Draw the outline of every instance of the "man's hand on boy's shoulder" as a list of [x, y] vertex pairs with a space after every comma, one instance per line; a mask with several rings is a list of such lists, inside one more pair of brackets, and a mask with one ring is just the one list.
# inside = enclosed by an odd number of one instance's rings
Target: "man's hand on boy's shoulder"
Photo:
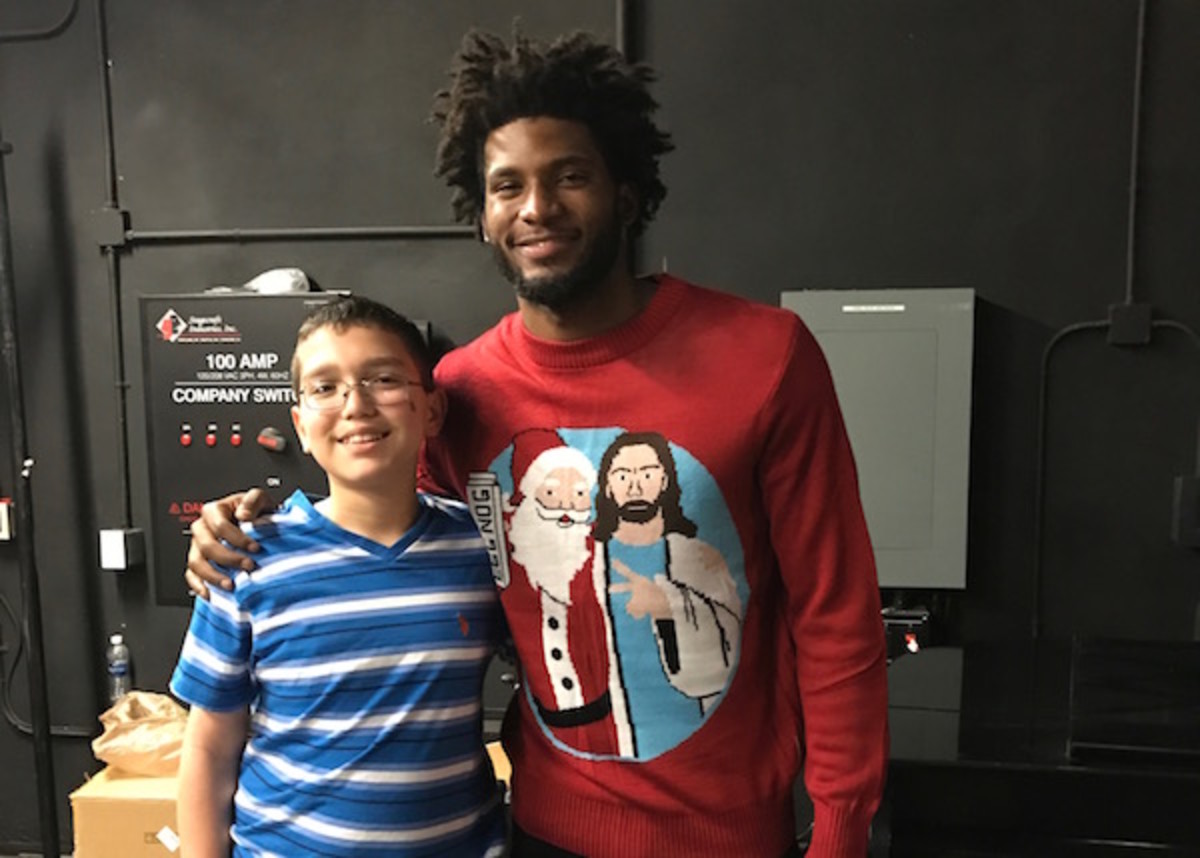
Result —
[[246, 554], [258, 551], [258, 545], [243, 532], [238, 523], [251, 520], [274, 508], [276, 503], [263, 489], [255, 488], [245, 492], [238, 492], [204, 504], [199, 518], [192, 523], [185, 579], [190, 591], [201, 598], [209, 598], [208, 586], [214, 585], [227, 590], [233, 587], [232, 581], [211, 564], [216, 563], [227, 567], [253, 570], [257, 564]]

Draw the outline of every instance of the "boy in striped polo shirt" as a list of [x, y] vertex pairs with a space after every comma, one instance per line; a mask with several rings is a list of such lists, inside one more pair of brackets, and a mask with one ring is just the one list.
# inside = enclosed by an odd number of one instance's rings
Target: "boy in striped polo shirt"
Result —
[[252, 855], [500, 856], [504, 847], [504, 826], [496, 783], [481, 740], [481, 686], [502, 623], [486, 550], [464, 506], [416, 491], [416, 467], [421, 444], [439, 430], [445, 411], [444, 395], [432, 385], [432, 360], [418, 330], [400, 314], [366, 298], [350, 297], [319, 306], [300, 327], [291, 371], [298, 402], [291, 412], [300, 443], [328, 475], [329, 497], [315, 503], [298, 490], [279, 510], [242, 527], [261, 547], [256, 574], [227, 570], [234, 581], [232, 592], [215, 588], [210, 602], [198, 600], [170, 688], [191, 706], [180, 769], [178, 819], [185, 858]]

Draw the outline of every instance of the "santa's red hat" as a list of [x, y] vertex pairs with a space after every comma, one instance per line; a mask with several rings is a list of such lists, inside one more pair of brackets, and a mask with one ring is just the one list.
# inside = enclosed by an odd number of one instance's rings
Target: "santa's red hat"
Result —
[[514, 506], [521, 503], [525, 495], [533, 493], [551, 471], [561, 468], [573, 468], [586, 478], [590, 484], [595, 484], [596, 476], [595, 468], [587, 457], [580, 451], [567, 445], [555, 430], [545, 429], [528, 429], [516, 435], [513, 440], [512, 471], [514, 490], [510, 501]]

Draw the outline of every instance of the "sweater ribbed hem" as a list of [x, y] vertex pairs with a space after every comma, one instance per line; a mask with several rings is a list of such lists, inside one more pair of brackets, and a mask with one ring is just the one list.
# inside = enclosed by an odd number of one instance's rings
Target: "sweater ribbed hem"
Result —
[[793, 797], [790, 793], [718, 814], [691, 814], [657, 815], [645, 808], [592, 801], [560, 790], [542, 790], [524, 783], [525, 794], [514, 809], [514, 819], [520, 827], [535, 837], [590, 858], [669, 858], [673, 856], [719, 855], [723, 858], [758, 858], [781, 855], [795, 842]]

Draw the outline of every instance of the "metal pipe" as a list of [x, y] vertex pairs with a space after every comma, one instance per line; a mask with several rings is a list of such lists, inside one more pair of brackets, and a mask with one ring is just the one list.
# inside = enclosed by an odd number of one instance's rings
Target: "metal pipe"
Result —
[[630, 55], [630, 45], [628, 15], [628, 6], [629, 0], [615, 0], [615, 47], [629, 62], [633, 59]]
[[[35, 460], [29, 455], [17, 332], [16, 290], [12, 266], [11, 226], [4, 162], [11, 149], [0, 133], [0, 328], [10, 406], [11, 446], [14, 473], [19, 475], [15, 488], [15, 538], [17, 542], [23, 617], [20, 632], [28, 648], [28, 677], [30, 700], [30, 729], [34, 752], [41, 839], [44, 858], [60, 858], [55, 778], [51, 742], [51, 731], [38, 571], [36, 563], [35, 536], [31, 479]], [[71, 0], [69, 7], [57, 23], [46, 29], [0, 32], [0, 43], [41, 40], [56, 37], [68, 27], [78, 11], [78, 0]]]
[[[129, 478], [128, 383], [125, 373], [125, 355], [123, 343], [123, 320], [120, 271], [117, 247], [105, 246], [104, 251], [109, 288], [111, 327], [115, 341], [113, 351], [113, 381], [116, 398], [118, 491], [122, 513], [121, 526], [126, 529], [132, 527], [132, 496]], [[105, 200], [102, 208], [109, 212], [119, 212], [118, 184], [115, 154], [111, 75], [111, 64], [108, 48], [105, 0], [96, 0], [96, 30], [101, 88], [101, 103], [104, 134]]]
[[1031, 591], [1030, 624], [1031, 638], [1036, 641], [1042, 636], [1042, 581], [1043, 521], [1045, 501], [1046, 442], [1046, 427], [1048, 407], [1049, 369], [1051, 357], [1058, 346], [1068, 337], [1081, 332], [1108, 329], [1109, 323], [1106, 319], [1071, 324], [1056, 333], [1043, 350], [1039, 380], [1035, 464], [1033, 556], [1031, 571]]
[[40, 40], [50, 38], [59, 35], [70, 24], [78, 10], [78, 0], [71, 0], [70, 6], [64, 15], [57, 23], [46, 29], [40, 30], [21, 30], [5, 32], [0, 32], [0, 43]]
[[106, 4], [105, 0], [96, 0], [96, 32], [101, 90], [101, 102], [104, 137], [105, 199], [104, 205], [111, 209], [119, 209], [118, 190], [118, 177], [116, 165], [111, 72], [111, 60], [108, 49]]
[[284, 228], [232, 228], [201, 230], [125, 230], [125, 240], [129, 244], [227, 242], [293, 241], [379, 239], [475, 238], [475, 227], [433, 225], [429, 226], [306, 227]]
[[56, 792], [51, 747], [49, 707], [38, 572], [36, 565], [31, 477], [35, 460], [29, 455], [18, 347], [15, 284], [12, 272], [11, 228], [3, 159], [12, 151], [0, 134], [0, 326], [8, 391], [13, 473], [20, 475], [15, 486], [15, 538], [17, 543], [24, 622], [21, 631], [28, 645], [28, 678], [42, 848], [45, 858], [59, 858]]
[[1125, 303], [1133, 303], [1134, 298], [1136, 221], [1141, 131], [1141, 108], [1144, 85], [1146, 13], [1146, 0], [1140, 0], [1138, 10], [1138, 22], [1135, 46], [1134, 82], [1131, 112], [1131, 152], [1129, 166], [1127, 212]]

